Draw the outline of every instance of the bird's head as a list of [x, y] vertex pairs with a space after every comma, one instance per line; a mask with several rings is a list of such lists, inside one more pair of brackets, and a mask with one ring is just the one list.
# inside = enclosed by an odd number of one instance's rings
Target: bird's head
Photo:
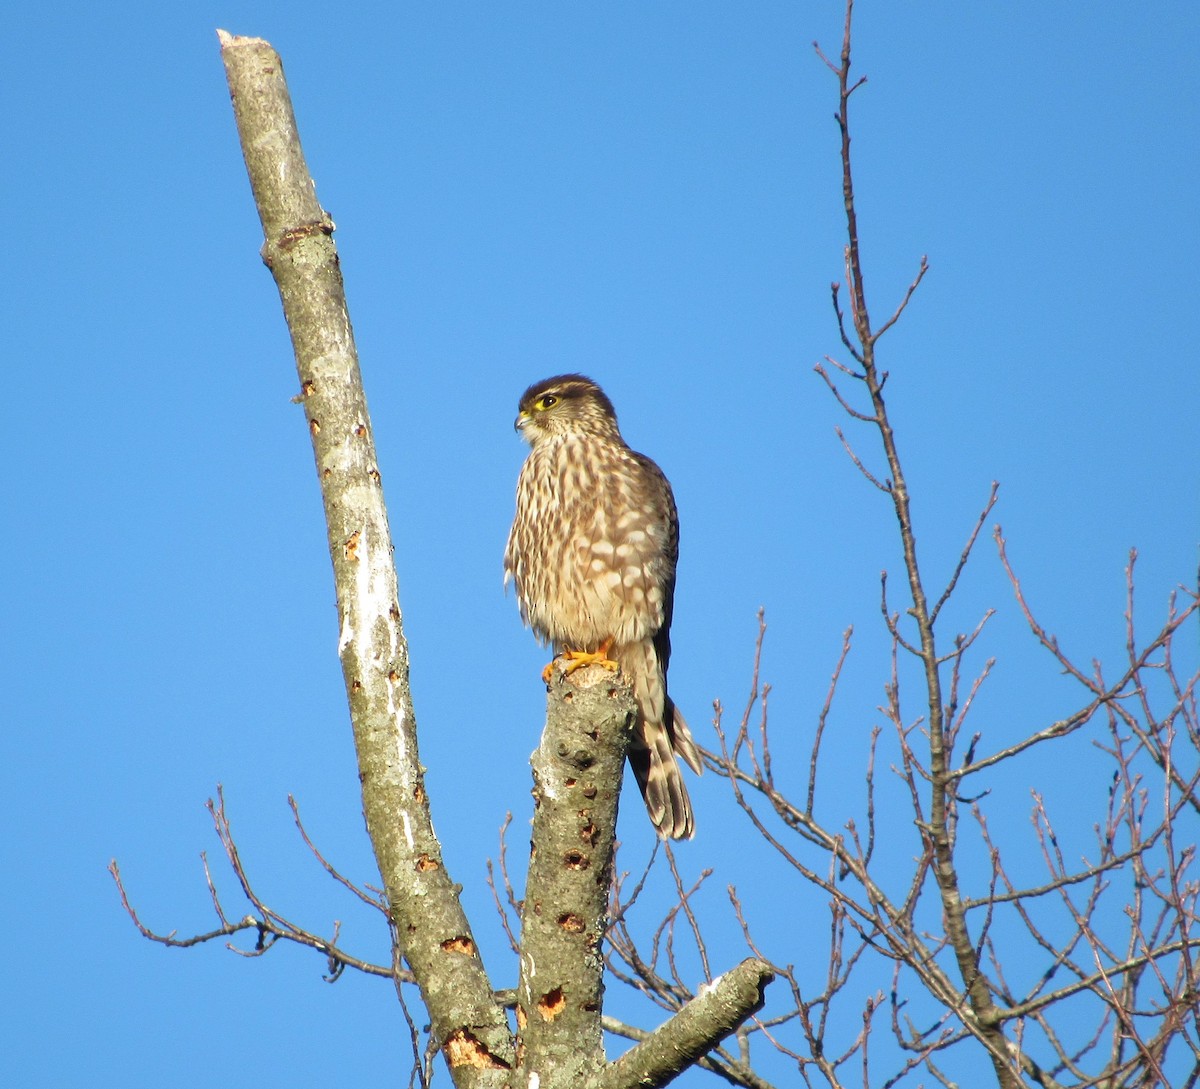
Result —
[[545, 379], [530, 386], [521, 397], [514, 426], [531, 445], [535, 446], [553, 437], [574, 434], [591, 434], [610, 439], [620, 439], [615, 410], [605, 393], [591, 380], [579, 374], [568, 374]]

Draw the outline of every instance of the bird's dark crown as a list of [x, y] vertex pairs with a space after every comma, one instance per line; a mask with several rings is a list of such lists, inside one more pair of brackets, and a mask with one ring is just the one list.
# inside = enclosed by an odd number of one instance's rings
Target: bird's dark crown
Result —
[[589, 378], [581, 374], [574, 373], [556, 376], [539, 381], [530, 385], [523, 394], [519, 402], [519, 410], [529, 412], [537, 402], [548, 396], [554, 396], [563, 401], [591, 400], [608, 416], [615, 420], [616, 415], [612, 403], [600, 387]]
[[530, 386], [522, 396], [515, 425], [527, 441], [536, 446], [552, 438], [573, 435], [590, 435], [614, 442], [621, 442], [614, 408], [608, 398], [596, 383], [579, 374], [567, 374], [543, 380]]

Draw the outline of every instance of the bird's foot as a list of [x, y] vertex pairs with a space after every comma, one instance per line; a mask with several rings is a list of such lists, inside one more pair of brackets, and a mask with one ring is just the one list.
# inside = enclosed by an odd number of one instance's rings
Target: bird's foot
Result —
[[549, 683], [556, 663], [560, 663], [563, 675], [569, 675], [578, 669], [588, 665], [596, 664], [607, 670], [614, 672], [620, 668], [618, 662], [608, 657], [612, 640], [604, 640], [595, 652], [569, 649], [562, 652], [543, 669], [542, 676], [544, 683]]

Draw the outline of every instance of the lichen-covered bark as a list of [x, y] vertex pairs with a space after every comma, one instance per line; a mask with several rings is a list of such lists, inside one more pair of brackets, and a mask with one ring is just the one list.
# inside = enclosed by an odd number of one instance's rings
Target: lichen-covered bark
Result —
[[565, 678], [556, 670], [548, 694], [547, 724], [533, 761], [535, 805], [531, 857], [523, 907], [518, 1008], [520, 1085], [538, 1084], [541, 1089], [578, 1089], [604, 1064], [601, 1022], [604, 963], [601, 949], [611, 884], [615, 830], [623, 768], [636, 708], [631, 689], [620, 676], [591, 665]]
[[626, 752], [637, 706], [623, 678], [592, 665], [566, 678], [556, 669], [550, 686], [546, 727], [533, 760], [535, 805], [530, 866], [522, 913], [520, 980], [517, 988], [518, 1067], [514, 1085], [554, 1089], [612, 1089], [666, 1085], [762, 1007], [764, 988], [774, 976], [770, 966], [758, 959], [747, 960], [716, 980], [661, 1027], [615, 1062], [606, 1064], [601, 1029], [604, 967], [601, 945], [606, 927], [618, 803]]
[[650, 1089], [667, 1084], [737, 1028], [764, 1005], [764, 990], [774, 977], [771, 967], [759, 958], [749, 958], [712, 982], [667, 1022], [620, 1058], [607, 1066], [585, 1085], [585, 1089]]
[[265, 237], [262, 254], [277, 283], [292, 340], [326, 514], [340, 625], [339, 646], [360, 772], [365, 819], [391, 908], [399, 950], [416, 978], [430, 1016], [432, 1032], [459, 1086], [479, 1087], [504, 1085], [514, 1063], [514, 1043], [503, 1010], [498, 1006], [431, 826], [419, 757], [392, 546], [370, 424], [329, 216], [320, 207], [305, 163], [279, 57], [265, 41], [219, 33], [239, 134]]

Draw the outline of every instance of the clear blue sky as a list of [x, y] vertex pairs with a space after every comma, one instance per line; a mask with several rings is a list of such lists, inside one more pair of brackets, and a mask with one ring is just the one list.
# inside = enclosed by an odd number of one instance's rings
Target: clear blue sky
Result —
[[[523, 448], [510, 427], [518, 394], [533, 379], [570, 369], [593, 375], [612, 395], [629, 443], [655, 457], [673, 480], [683, 523], [671, 688], [703, 741], [714, 697], [739, 708], [747, 690], [757, 607], [769, 610], [764, 675], [774, 686], [773, 721], [796, 781], [844, 627], [860, 635], [831, 728], [830, 824], [854, 814], [864, 746], [888, 674], [877, 575], [900, 564], [889, 508], [852, 468], [832, 432], [844, 419], [811, 367], [839, 347], [827, 291], [843, 270], [834, 81], [809, 46], [839, 47], [840, 3], [377, 4], [181, 3], [26, 5], [8, 12], [4, 89], [7, 403], [2, 755], [5, 987], [0, 1066], [6, 1084], [105, 1087], [367, 1084], [407, 1071], [402, 1021], [388, 985], [361, 977], [323, 984], [319, 959], [289, 947], [248, 963], [215, 946], [183, 954], [141, 941], [121, 911], [104, 866], [115, 855], [148, 925], [191, 933], [214, 925], [197, 853], [218, 851], [202, 803], [222, 781], [245, 859], [267, 903], [319, 930], [341, 917], [348, 950], [385, 958], [387, 937], [318, 871], [293, 832], [284, 798], [294, 792], [317, 842], [347, 874], [372, 881], [336, 652], [335, 614], [321, 512], [290, 351], [235, 135], [214, 29], [266, 37], [282, 52], [319, 197], [334, 217], [389, 500], [422, 741], [437, 825], [497, 986], [514, 980], [483, 878], [506, 809], [514, 809], [513, 857], [521, 859], [529, 805], [527, 759], [540, 730], [542, 654], [501, 592], [500, 563]], [[861, 230], [872, 310], [882, 318], [928, 253], [932, 272], [881, 351], [929, 580], [944, 580], [993, 479], [1003, 484], [996, 514], [1044, 621], [1084, 660], [1120, 654], [1125, 553], [1139, 546], [1144, 629], [1160, 621], [1169, 589], [1196, 573], [1200, 461], [1195, 350], [1200, 19], [1195, 5], [862, 4], [857, 16], [855, 144]], [[742, 956], [723, 889], [737, 883], [768, 955], [803, 965], [811, 932], [825, 930], [823, 898], [746, 857], [747, 829], [712, 775], [694, 788], [700, 832], [679, 854], [685, 874], [716, 868], [706, 900], [717, 970]], [[994, 748], [1070, 708], [1072, 696], [1026, 639], [987, 540], [946, 623], [967, 630], [988, 605], [1000, 612], [975, 661], [1000, 659], [974, 724]], [[1029, 787], [1053, 788], [1063, 759], [1091, 760], [1087, 740], [993, 788], [1016, 852], [1028, 846]], [[625, 866], [640, 869], [651, 841], [639, 804], [624, 809]], [[1054, 797], [1089, 828], [1097, 794], [1082, 777]], [[216, 868], [231, 913], [244, 911], [226, 872]], [[851, 429], [865, 459], [880, 467], [870, 434]], [[898, 874], [915, 847], [897, 837]]]

